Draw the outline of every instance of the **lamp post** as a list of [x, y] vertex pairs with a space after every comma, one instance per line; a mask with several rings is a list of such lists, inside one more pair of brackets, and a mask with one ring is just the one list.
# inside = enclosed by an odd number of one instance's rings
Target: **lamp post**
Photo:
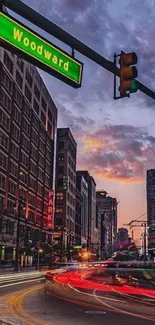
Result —
[[37, 263], [37, 267], [39, 271], [40, 263], [40, 254], [43, 253], [43, 249], [38, 249], [38, 254]]

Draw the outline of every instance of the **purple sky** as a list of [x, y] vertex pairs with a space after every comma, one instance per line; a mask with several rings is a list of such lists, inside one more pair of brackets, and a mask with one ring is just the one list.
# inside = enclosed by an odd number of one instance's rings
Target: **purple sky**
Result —
[[[82, 88], [75, 90], [45, 73], [41, 72], [42, 77], [58, 108], [59, 120], [59, 126], [70, 127], [78, 143], [78, 162], [79, 168], [84, 168], [89, 170], [96, 180], [99, 189], [106, 189], [109, 194], [118, 198], [119, 202], [120, 225], [146, 212], [145, 185], [146, 168], [155, 168], [155, 101], [139, 92], [131, 95], [130, 99], [126, 98], [118, 101], [113, 101], [113, 75], [76, 52], [76, 57], [84, 63], [84, 70]], [[23, 2], [31, 6], [36, 10], [101, 54], [109, 60], [113, 60], [113, 52], [118, 53], [122, 50], [127, 52], [134, 51], [138, 54], [138, 79], [151, 88], [155, 90], [155, 0], [149, 0], [51, 0], [24, 0]], [[48, 39], [71, 53], [71, 49], [38, 28], [32, 27]], [[33, 24], [27, 23], [31, 28]]]

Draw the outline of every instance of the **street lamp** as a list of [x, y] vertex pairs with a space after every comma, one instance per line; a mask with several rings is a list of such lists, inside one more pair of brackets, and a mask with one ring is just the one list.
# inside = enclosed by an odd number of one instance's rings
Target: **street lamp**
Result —
[[43, 253], [43, 249], [38, 249], [38, 253], [37, 266], [38, 270], [40, 266], [40, 254]]

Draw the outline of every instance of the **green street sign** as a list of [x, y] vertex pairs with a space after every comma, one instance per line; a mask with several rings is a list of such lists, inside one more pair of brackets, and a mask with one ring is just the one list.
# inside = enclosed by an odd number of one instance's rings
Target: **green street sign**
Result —
[[9, 49], [15, 53], [15, 54], [20, 55], [26, 60], [36, 65], [40, 68], [51, 74], [57, 78], [61, 80], [75, 88], [81, 87], [83, 67], [83, 63], [77, 60], [67, 53], [63, 51], [21, 23], [12, 17], [5, 13], [0, 12], [0, 38], [3, 42], [3, 46]]

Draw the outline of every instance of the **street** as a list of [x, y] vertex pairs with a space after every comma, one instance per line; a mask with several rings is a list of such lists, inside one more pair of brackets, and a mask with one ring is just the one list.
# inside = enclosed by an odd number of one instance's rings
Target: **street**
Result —
[[56, 275], [52, 275], [46, 282], [42, 279], [37, 279], [32, 282], [21, 283], [11, 283], [10, 286], [5, 287], [5, 284], [0, 284], [0, 294], [1, 298], [0, 309], [0, 316], [8, 320], [14, 321], [18, 324], [33, 324], [72, 325], [79, 324], [83, 325], [88, 324], [94, 324], [121, 325], [128, 324], [140, 325], [152, 324], [155, 320], [155, 289], [150, 289], [134, 287], [110, 285], [97, 282], [97, 279], [86, 279], [86, 271], [80, 270], [78, 271], [71, 271]]

